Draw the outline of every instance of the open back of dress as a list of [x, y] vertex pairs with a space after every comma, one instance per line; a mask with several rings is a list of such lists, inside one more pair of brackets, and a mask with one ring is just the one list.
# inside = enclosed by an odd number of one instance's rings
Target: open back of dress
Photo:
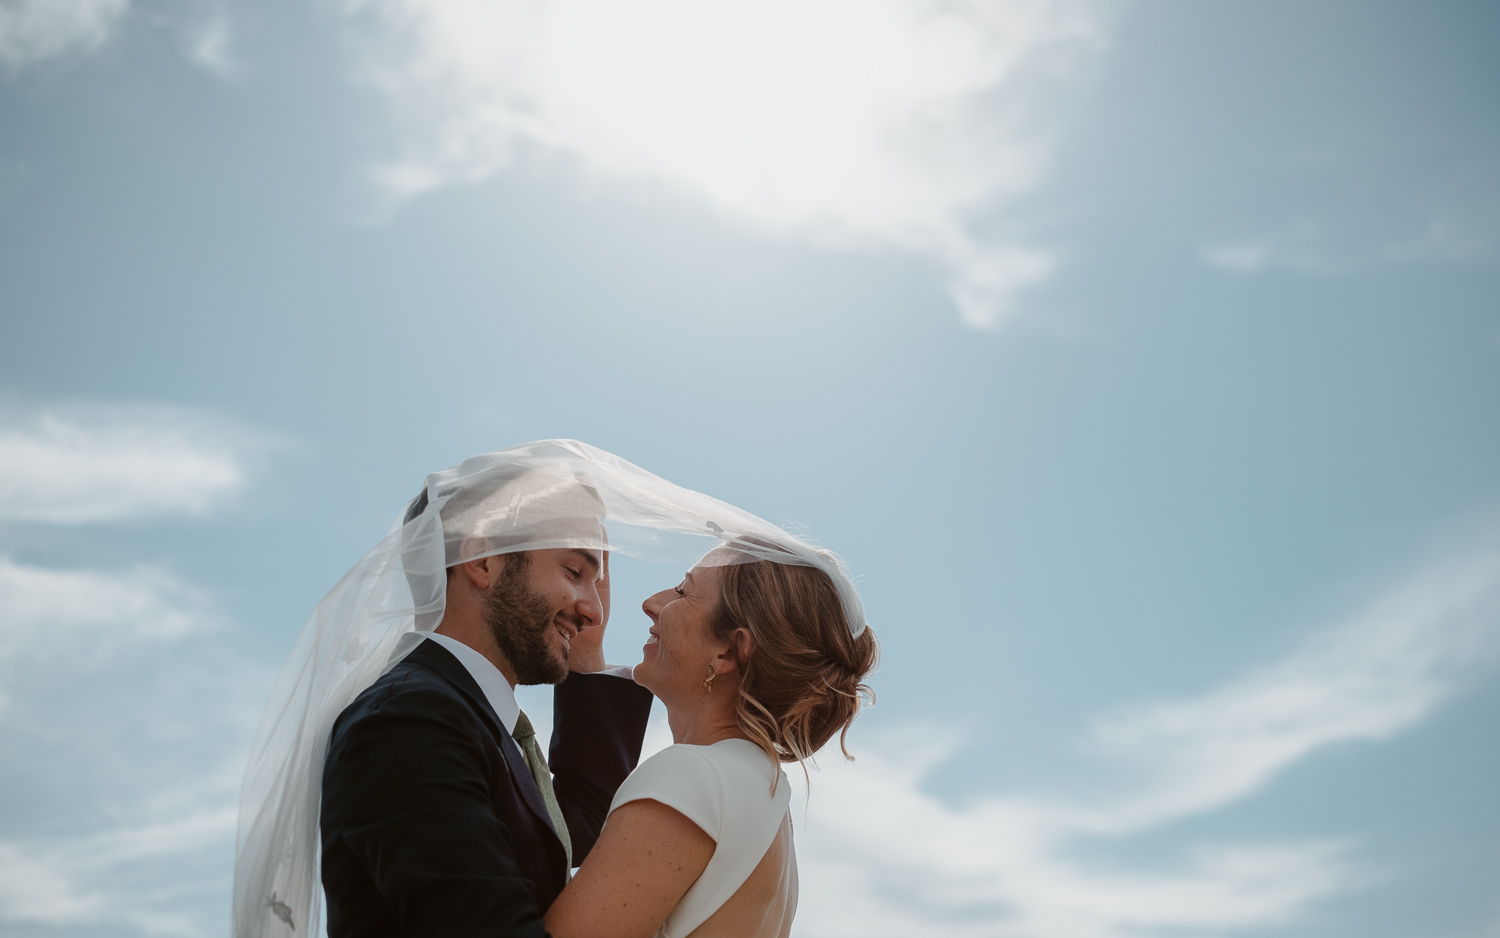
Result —
[[643, 762], [619, 788], [610, 809], [641, 799], [660, 801], [687, 816], [713, 839], [717, 847], [707, 866], [658, 930], [656, 938], [786, 938], [797, 906], [798, 880], [789, 809], [790, 787], [787, 778], [765, 752], [749, 741], [733, 738], [708, 746], [674, 745]]
[[[771, 845], [749, 878], [705, 921], [689, 934], [690, 938], [785, 938], [789, 935], [798, 900], [798, 880], [790, 817], [788, 813]], [[666, 934], [665, 927], [658, 935]]]

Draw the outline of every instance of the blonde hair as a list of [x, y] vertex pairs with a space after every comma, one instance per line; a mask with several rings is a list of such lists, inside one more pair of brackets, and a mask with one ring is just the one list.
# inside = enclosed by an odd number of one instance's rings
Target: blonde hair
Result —
[[827, 574], [814, 567], [759, 560], [720, 566], [720, 596], [709, 622], [714, 635], [734, 647], [732, 632], [746, 628], [754, 644], [748, 658], [739, 662], [741, 673], [736, 719], [747, 738], [780, 762], [806, 762], [837, 732], [844, 757], [852, 759], [845, 744], [848, 729], [864, 702], [874, 703], [873, 690], [862, 681], [878, 663], [878, 643], [869, 627], [852, 637], [838, 591]]

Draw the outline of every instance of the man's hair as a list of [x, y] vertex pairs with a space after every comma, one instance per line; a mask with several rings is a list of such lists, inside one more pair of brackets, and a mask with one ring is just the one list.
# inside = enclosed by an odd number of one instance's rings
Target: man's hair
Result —
[[411, 500], [407, 510], [403, 519], [403, 525], [408, 524], [421, 514], [428, 504], [428, 496], [425, 485], [418, 496]]

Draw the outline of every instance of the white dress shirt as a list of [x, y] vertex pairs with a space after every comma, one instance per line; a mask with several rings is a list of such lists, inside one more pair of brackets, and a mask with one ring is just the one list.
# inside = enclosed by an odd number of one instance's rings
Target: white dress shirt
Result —
[[[513, 735], [520, 711], [513, 688], [502, 672], [486, 657], [463, 642], [446, 635], [430, 632], [425, 636], [450, 651], [473, 677], [507, 732]], [[592, 673], [606, 674], [633, 680], [633, 668], [625, 666], [608, 666], [604, 671]]]

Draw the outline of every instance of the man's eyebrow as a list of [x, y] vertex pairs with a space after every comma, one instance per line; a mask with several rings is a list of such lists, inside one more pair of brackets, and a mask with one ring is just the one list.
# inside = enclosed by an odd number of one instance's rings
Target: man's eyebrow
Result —
[[590, 567], [593, 573], [597, 575], [602, 571], [600, 560], [594, 553], [588, 550], [580, 548], [575, 548], [571, 551]]

